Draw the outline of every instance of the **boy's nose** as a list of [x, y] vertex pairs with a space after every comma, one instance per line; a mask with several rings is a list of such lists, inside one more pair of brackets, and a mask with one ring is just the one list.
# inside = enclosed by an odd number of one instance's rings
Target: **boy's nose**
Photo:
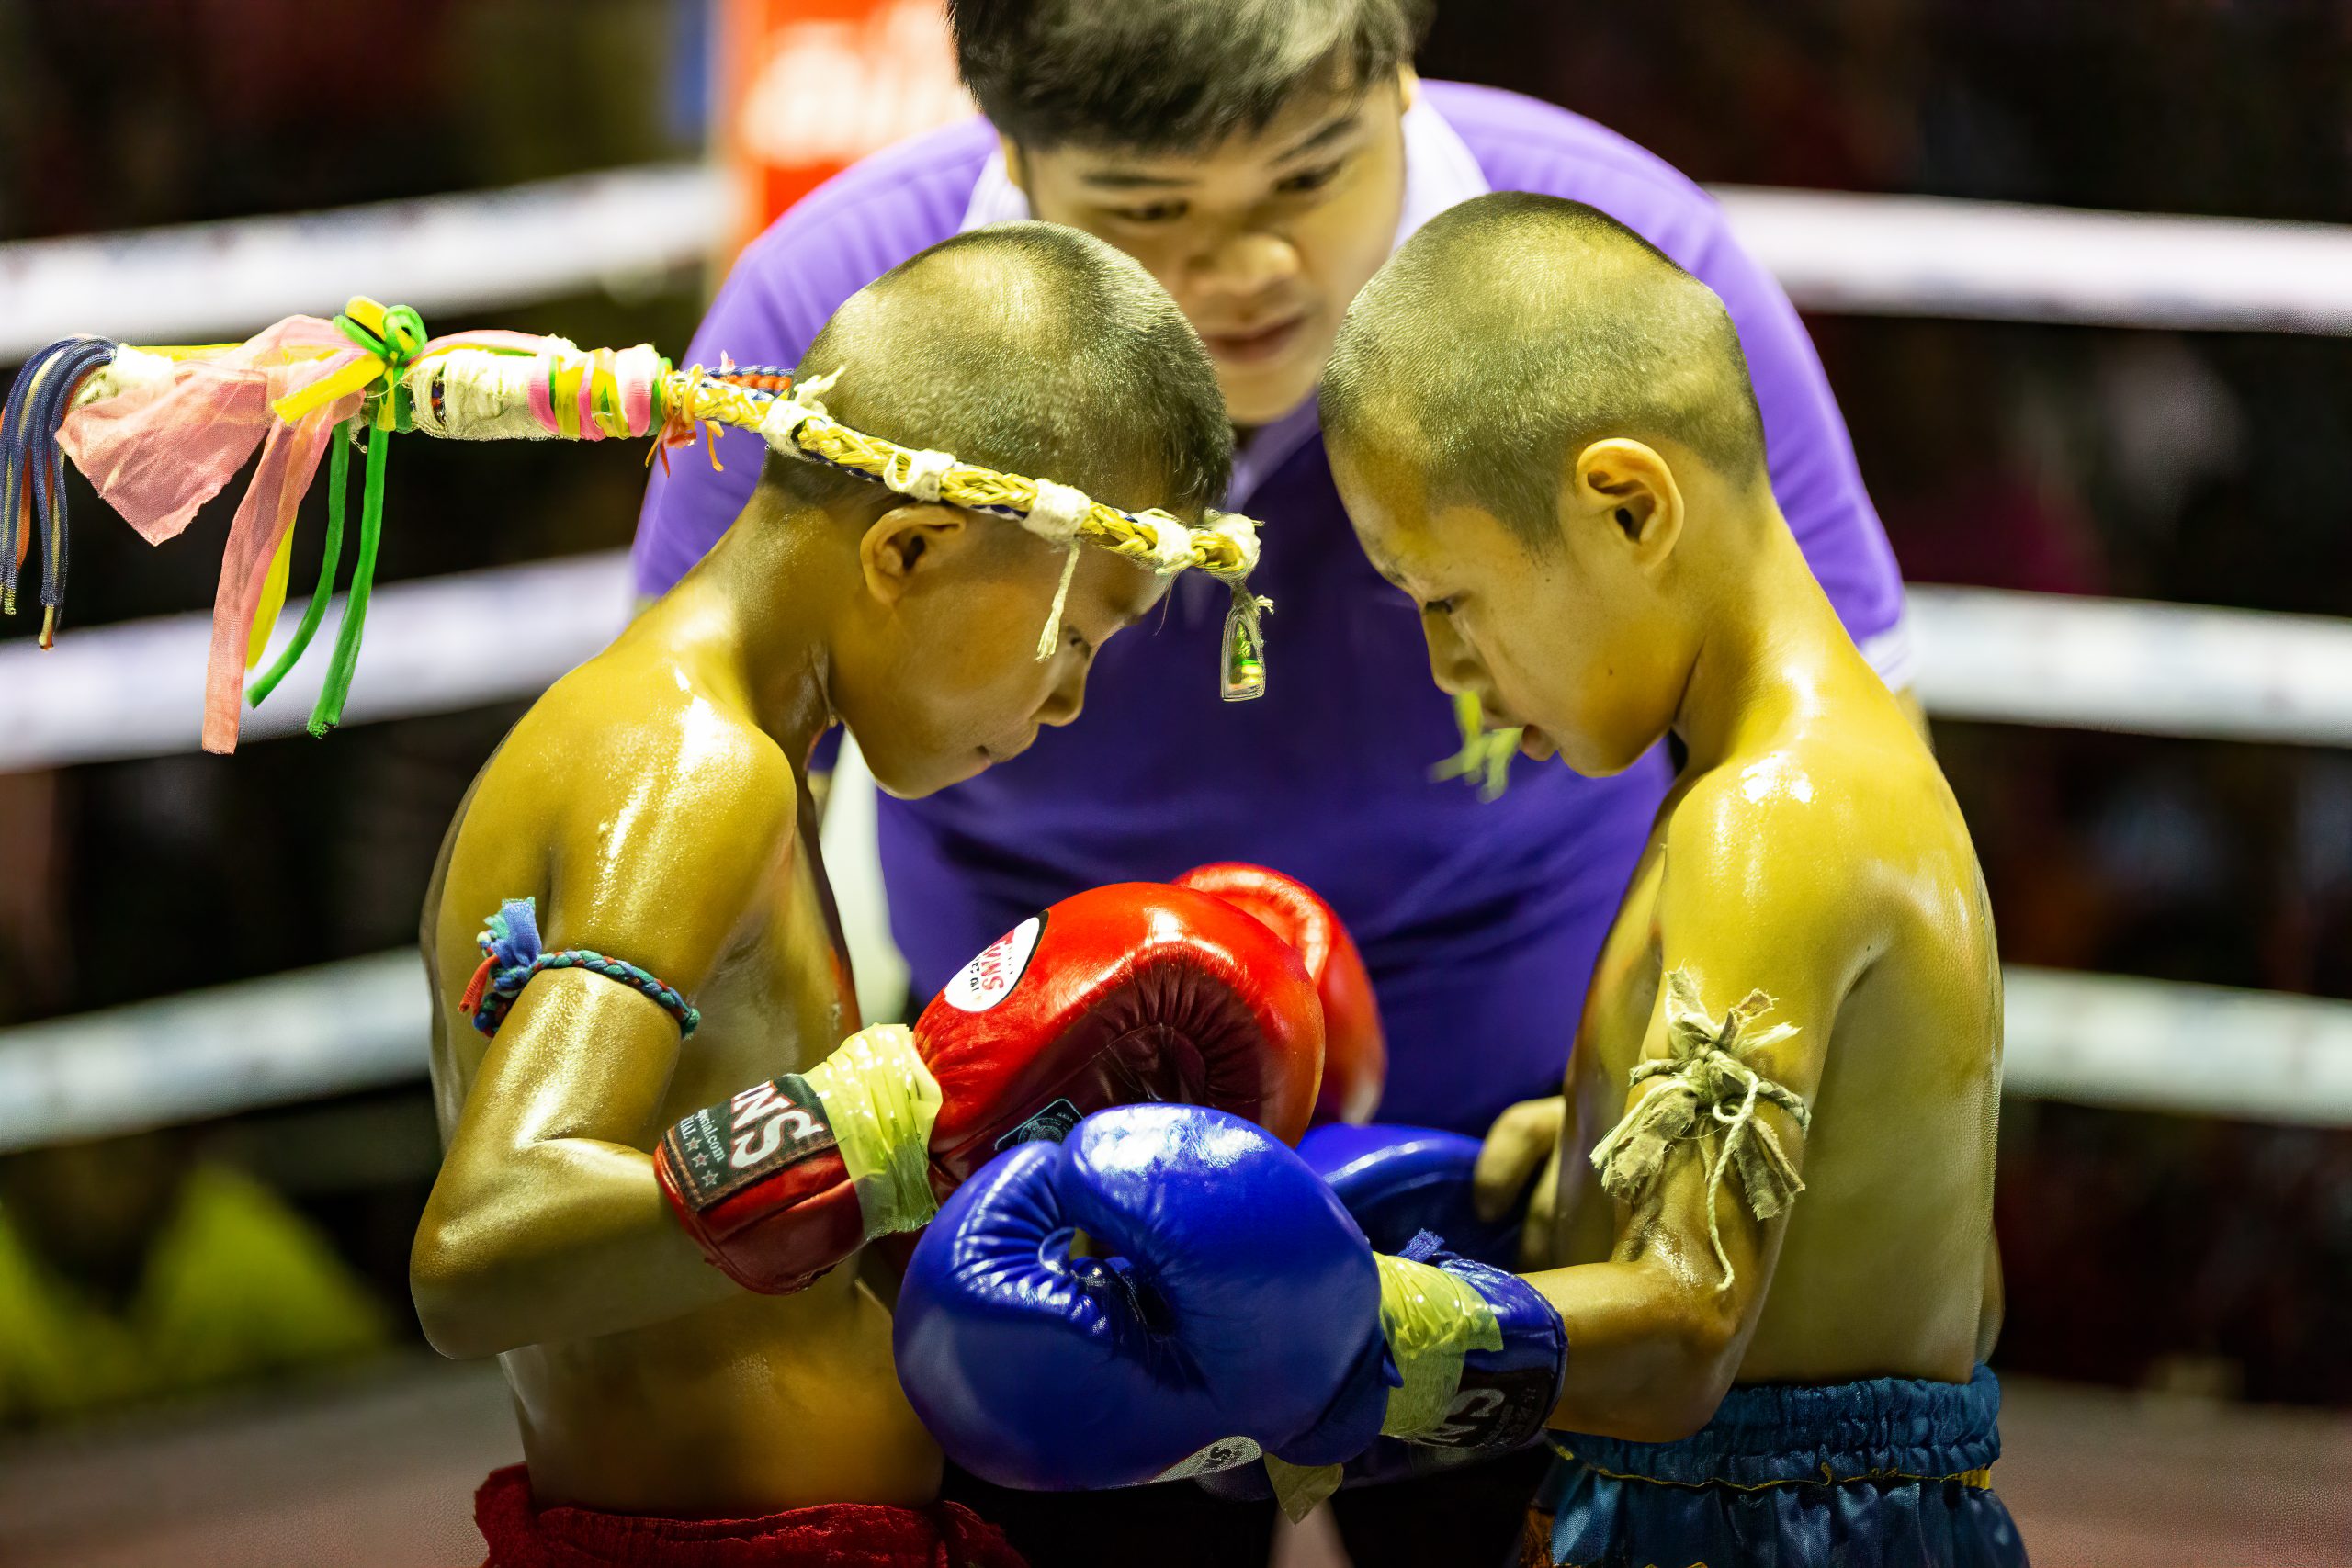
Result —
[[1075, 660], [1075, 669], [1057, 682], [1034, 716], [1040, 725], [1057, 727], [1066, 726], [1078, 718], [1082, 711], [1087, 664], [1082, 660]]
[[1276, 234], [1245, 230], [1229, 235], [1206, 256], [1203, 271], [1208, 288], [1234, 300], [1251, 303], [1288, 284], [1300, 271], [1299, 255], [1287, 240]]
[[1442, 616], [1424, 611], [1421, 619], [1433, 682], [1449, 695], [1457, 695], [1478, 687], [1480, 671], [1465, 643], [1453, 630]]

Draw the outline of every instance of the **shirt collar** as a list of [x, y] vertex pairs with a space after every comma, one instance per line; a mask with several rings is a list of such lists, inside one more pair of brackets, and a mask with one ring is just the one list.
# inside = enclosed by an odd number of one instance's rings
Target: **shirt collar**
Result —
[[[1405, 168], [1405, 191], [1391, 254], [1431, 218], [1457, 204], [1487, 193], [1491, 188], [1471, 150], [1423, 90], [1401, 118]], [[1257, 431], [1237, 459], [1227, 503], [1238, 507], [1311, 437], [1318, 428], [1315, 398], [1311, 394], [1297, 409]], [[1001, 146], [983, 165], [963, 219], [959, 231], [1032, 216], [1025, 197], [1011, 179]]]

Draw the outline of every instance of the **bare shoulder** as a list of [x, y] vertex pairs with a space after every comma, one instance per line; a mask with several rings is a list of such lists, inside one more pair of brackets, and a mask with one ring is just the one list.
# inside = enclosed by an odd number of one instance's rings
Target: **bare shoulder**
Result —
[[617, 649], [579, 667], [548, 691], [519, 723], [479, 781], [452, 852], [449, 882], [464, 874], [469, 858], [503, 865], [514, 897], [542, 888], [541, 933], [550, 947], [581, 947], [626, 957], [684, 988], [705, 977], [759, 893], [794, 846], [799, 784], [788, 757], [748, 716], [672, 663], [617, 656]]
[[1870, 947], [1923, 865], [1958, 864], [1969, 855], [1965, 829], [1932, 759], [1914, 737], [1877, 726], [1830, 726], [1797, 730], [1769, 748], [1736, 757], [1680, 787], [1663, 831], [1662, 917], [1753, 924], [1816, 948]]

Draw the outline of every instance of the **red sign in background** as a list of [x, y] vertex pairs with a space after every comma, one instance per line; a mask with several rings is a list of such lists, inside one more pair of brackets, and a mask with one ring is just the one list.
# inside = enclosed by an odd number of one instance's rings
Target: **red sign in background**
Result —
[[720, 265], [795, 201], [842, 168], [876, 150], [975, 112], [956, 73], [941, 0], [723, 0], [714, 35], [717, 119], [712, 140], [737, 195], [736, 216]]

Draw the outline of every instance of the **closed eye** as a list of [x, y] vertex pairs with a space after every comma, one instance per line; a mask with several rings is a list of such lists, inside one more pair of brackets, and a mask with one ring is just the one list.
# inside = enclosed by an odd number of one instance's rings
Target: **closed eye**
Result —
[[1183, 216], [1187, 210], [1187, 203], [1169, 200], [1149, 203], [1135, 207], [1108, 209], [1112, 217], [1125, 222], [1146, 226], [1169, 222]]
[[1336, 178], [1344, 166], [1345, 159], [1288, 175], [1278, 183], [1277, 189], [1283, 194], [1302, 194], [1320, 189]]

